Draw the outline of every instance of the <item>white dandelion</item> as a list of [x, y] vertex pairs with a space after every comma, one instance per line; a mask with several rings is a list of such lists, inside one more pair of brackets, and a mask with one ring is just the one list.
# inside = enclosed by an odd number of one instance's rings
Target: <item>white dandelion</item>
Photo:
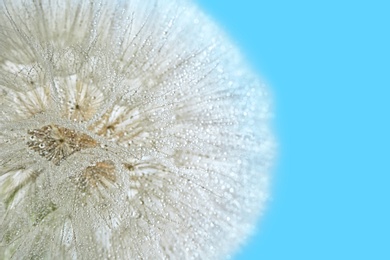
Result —
[[263, 207], [267, 196], [268, 171], [273, 151], [272, 138], [268, 128], [269, 104], [266, 92], [257, 78], [248, 70], [235, 50], [216, 27], [195, 7], [186, 1], [172, 0], [83, 1], [79, 0], [0, 0], [0, 11], [0, 259], [210, 259], [225, 258], [236, 249], [247, 235]]

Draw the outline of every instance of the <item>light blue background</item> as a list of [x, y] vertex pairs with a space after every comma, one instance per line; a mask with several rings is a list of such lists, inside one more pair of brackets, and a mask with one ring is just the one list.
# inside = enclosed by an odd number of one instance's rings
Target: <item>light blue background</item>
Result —
[[268, 82], [273, 93], [275, 115], [274, 124], [280, 146], [278, 164], [274, 171], [272, 199], [256, 233], [235, 259], [260, 259], [267, 260], [278, 259], [319, 260], [349, 259], [390, 260], [390, 94], [390, 1], [294, 0], [196, 0], [222, 26], [241, 48], [254, 68], [259, 71]]

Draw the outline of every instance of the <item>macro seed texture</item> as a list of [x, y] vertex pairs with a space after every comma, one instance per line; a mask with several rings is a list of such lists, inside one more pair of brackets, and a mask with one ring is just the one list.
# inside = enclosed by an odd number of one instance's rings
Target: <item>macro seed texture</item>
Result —
[[74, 153], [82, 149], [87, 148], [92, 148], [96, 146], [97, 142], [87, 135], [82, 133], [78, 133], [74, 130], [72, 130], [55, 125], [49, 125], [41, 128], [27, 131], [30, 136], [29, 140], [27, 143], [28, 147], [37, 152], [48, 160], [53, 162], [57, 167], [60, 163], [60, 162], [68, 157]]
[[231, 255], [249, 234], [266, 201], [269, 169], [273, 156], [273, 142], [269, 127], [269, 102], [265, 88], [246, 66], [237, 51], [215, 25], [192, 4], [183, 0], [113, 0], [86, 1], [76, 0], [0, 0], [0, 259], [223, 259]]

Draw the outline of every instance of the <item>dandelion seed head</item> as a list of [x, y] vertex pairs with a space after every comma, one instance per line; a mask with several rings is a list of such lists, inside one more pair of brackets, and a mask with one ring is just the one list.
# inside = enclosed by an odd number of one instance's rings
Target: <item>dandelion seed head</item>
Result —
[[0, 0], [0, 7], [0, 237], [0, 259], [207, 259], [224, 258], [237, 248], [250, 231], [267, 198], [268, 173], [273, 154], [273, 142], [268, 123], [270, 111], [266, 89], [245, 64], [239, 54], [217, 27], [192, 4], [180, 0], [143, 1], [139, 0], [107, 1]]

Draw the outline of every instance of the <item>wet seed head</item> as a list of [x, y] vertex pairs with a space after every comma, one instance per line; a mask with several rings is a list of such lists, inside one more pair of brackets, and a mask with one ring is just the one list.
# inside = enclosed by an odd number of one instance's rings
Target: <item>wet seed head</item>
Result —
[[249, 233], [267, 198], [268, 171], [273, 155], [273, 140], [268, 126], [269, 102], [265, 88], [247, 67], [236, 50], [215, 25], [188, 1], [176, 0], [105, 0], [93, 1], [71, 0], [0, 0], [0, 259], [221, 259], [231, 254]]

